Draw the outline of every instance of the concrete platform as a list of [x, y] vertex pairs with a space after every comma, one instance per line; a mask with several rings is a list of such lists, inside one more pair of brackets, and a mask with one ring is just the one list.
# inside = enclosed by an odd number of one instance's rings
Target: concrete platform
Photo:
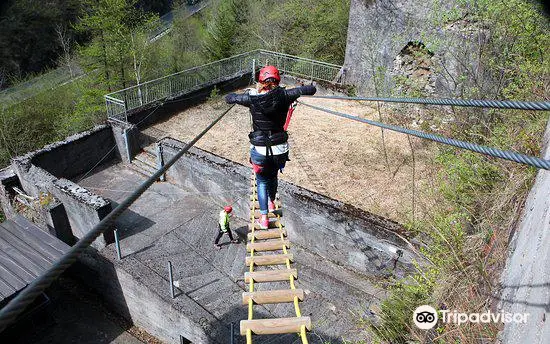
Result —
[[[115, 222], [121, 238], [122, 262], [116, 259], [113, 243], [100, 252], [117, 270], [118, 277], [122, 278], [121, 268], [157, 297], [170, 305], [170, 311], [177, 310], [192, 318], [197, 314], [203, 314], [196, 320], [214, 338], [205, 342], [227, 343], [230, 323], [235, 323], [235, 332], [238, 333], [239, 321], [246, 318], [247, 310], [241, 303], [241, 293], [246, 290], [244, 282], [247, 220], [235, 218], [231, 222], [231, 228], [240, 233], [242, 243], [230, 245], [228, 236], [222, 238], [223, 246], [221, 250], [214, 248], [213, 241], [217, 232], [217, 216], [223, 205], [213, 200], [221, 199], [208, 193], [192, 192], [166, 182], [157, 182]], [[358, 321], [369, 313], [369, 306], [377, 301], [384, 291], [376, 287], [364, 276], [327, 261], [301, 247], [291, 246], [296, 259], [294, 267], [298, 269], [299, 278], [296, 286], [311, 291], [301, 305], [303, 314], [312, 316], [314, 333], [309, 336], [311, 343], [331, 342], [342, 344], [344, 340], [366, 340], [365, 334], [356, 330]], [[120, 202], [146, 178], [123, 164], [116, 164], [105, 168], [81, 181], [80, 185], [114, 202]], [[292, 304], [284, 305], [270, 305], [255, 308], [255, 318], [295, 316]], [[259, 337], [254, 343], [295, 343], [297, 335]], [[249, 196], [249, 189], [220, 190], [229, 203]], [[168, 261], [172, 262], [175, 279], [179, 285], [174, 299], [170, 298], [167, 267]], [[288, 283], [280, 282], [283, 288], [288, 288]], [[144, 306], [144, 312], [154, 310]], [[125, 293], [124, 297], [128, 303], [129, 295]], [[240, 343], [243, 339], [239, 336], [236, 343]]]

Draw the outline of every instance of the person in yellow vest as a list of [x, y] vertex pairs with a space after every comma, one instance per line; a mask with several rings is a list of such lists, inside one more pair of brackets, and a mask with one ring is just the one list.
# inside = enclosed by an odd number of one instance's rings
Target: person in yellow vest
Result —
[[225, 206], [223, 210], [219, 213], [219, 231], [214, 243], [215, 247], [219, 249], [221, 248], [221, 245], [218, 243], [223, 234], [227, 233], [232, 243], [238, 243], [238, 239], [234, 239], [231, 231], [229, 223], [232, 210], [232, 206]]

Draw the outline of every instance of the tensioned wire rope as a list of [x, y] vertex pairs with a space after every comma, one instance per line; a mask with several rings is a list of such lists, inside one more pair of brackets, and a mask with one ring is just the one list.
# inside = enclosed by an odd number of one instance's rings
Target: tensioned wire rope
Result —
[[45, 273], [40, 276], [24, 289], [0, 311], [0, 333], [23, 312], [27, 306], [71, 265], [75, 262], [80, 254], [101, 234], [108, 228], [112, 226], [117, 218], [131, 205], [163, 174], [177, 161], [203, 136], [229, 112], [235, 106], [232, 105], [220, 115], [199, 134], [192, 140], [161, 168], [145, 181], [130, 195], [124, 200], [104, 218], [89, 232], [83, 237], [63, 256], [50, 267]]
[[462, 99], [440, 98], [398, 98], [376, 97], [355, 97], [326, 95], [317, 95], [313, 96], [303, 95], [303, 97], [315, 98], [347, 100], [370, 101], [376, 101], [390, 103], [404, 103], [429, 105], [448, 106], [471, 107], [489, 108], [510, 109], [545, 111], [550, 110], [550, 101], [516, 101], [512, 100], [508, 101], [492, 100], [472, 100]]
[[[375, 126], [393, 131], [410, 135], [464, 149], [472, 151], [490, 156], [507, 160], [547, 170], [550, 170], [550, 160], [547, 160], [532, 156], [510, 151], [506, 151], [495, 148], [449, 138], [442, 136], [405, 128], [359, 117], [349, 114], [306, 103], [302, 101], [297, 101], [305, 106], [334, 115]], [[323, 96], [315, 98], [327, 98]], [[348, 98], [340, 98], [343, 99], [350, 99]]]

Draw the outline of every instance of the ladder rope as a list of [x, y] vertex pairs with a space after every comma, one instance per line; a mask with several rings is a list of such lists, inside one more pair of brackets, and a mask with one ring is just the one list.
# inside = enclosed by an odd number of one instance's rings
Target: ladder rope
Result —
[[[252, 190], [250, 199], [252, 203], [250, 210], [250, 217], [251, 223], [250, 228], [250, 258], [254, 257], [254, 245], [256, 237], [255, 220], [256, 205], [255, 204], [258, 199], [257, 196], [255, 174], [252, 174], [251, 186]], [[278, 238], [282, 243], [281, 247], [283, 254], [288, 255], [288, 251], [283, 230], [281, 215], [275, 211], [277, 228], [279, 230], [279, 234]], [[300, 325], [300, 329], [297, 334], [301, 340], [302, 344], [308, 344], [307, 336], [306, 334], [307, 330], [305, 325]], [[299, 304], [299, 298], [296, 294], [292, 299], [294, 306], [296, 317], [300, 318], [302, 316]], [[253, 320], [253, 298], [251, 294], [248, 300], [248, 320]], [[296, 290], [295, 279], [294, 275], [290, 272], [289, 277], [290, 290]], [[247, 344], [252, 344], [252, 330], [248, 327], [246, 333], [246, 338]], [[253, 276], [250, 276], [249, 281], [249, 292], [254, 293], [254, 280]], [[289, 257], [287, 256], [284, 261], [287, 270], [291, 270], [291, 262]], [[254, 260], [251, 259], [249, 272], [253, 273]], [[276, 211], [279, 210], [279, 204], [276, 202]], [[273, 236], [272, 238], [277, 238], [277, 236]]]

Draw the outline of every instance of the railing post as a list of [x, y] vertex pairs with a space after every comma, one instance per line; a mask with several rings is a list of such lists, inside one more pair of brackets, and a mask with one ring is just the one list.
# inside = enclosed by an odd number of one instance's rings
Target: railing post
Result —
[[118, 230], [116, 229], [114, 229], [115, 245], [118, 259], [121, 260], [122, 258], [120, 244], [120, 242], [118, 234]]
[[105, 96], [104, 96], [107, 112], [107, 117], [108, 119], [112, 117], [112, 112], [109, 105], [109, 99]]
[[132, 158], [131, 153], [129, 141], [128, 134], [128, 128], [124, 129], [123, 135], [125, 144], [125, 145], [128, 161], [128, 163], [131, 163]]
[[234, 325], [233, 321], [230, 325], [230, 336], [231, 334], [230, 340], [230, 344], [234, 344]]
[[141, 86], [140, 84], [137, 85], [138, 89], [138, 95], [140, 102], [141, 107], [144, 103], [143, 102], [143, 98]]
[[169, 276], [170, 288], [170, 294], [173, 299], [175, 296], [174, 290], [173, 277], [172, 263], [169, 260], [168, 263]]
[[126, 92], [124, 89], [123, 94], [124, 104], [124, 108], [125, 122], [128, 123], [128, 116], [127, 118], [128, 113], [127, 108], [128, 110], [128, 104]]
[[[160, 169], [163, 167], [164, 164], [163, 157], [162, 153], [163, 155], [162, 145], [160, 141], [156, 144], [157, 165], [157, 168]], [[162, 174], [159, 179], [162, 182], [166, 181], [165, 180], [165, 174]]]
[[255, 66], [256, 60], [254, 59], [252, 59], [252, 78], [253, 82], [257, 81], [255, 79], [255, 71], [256, 67]]

